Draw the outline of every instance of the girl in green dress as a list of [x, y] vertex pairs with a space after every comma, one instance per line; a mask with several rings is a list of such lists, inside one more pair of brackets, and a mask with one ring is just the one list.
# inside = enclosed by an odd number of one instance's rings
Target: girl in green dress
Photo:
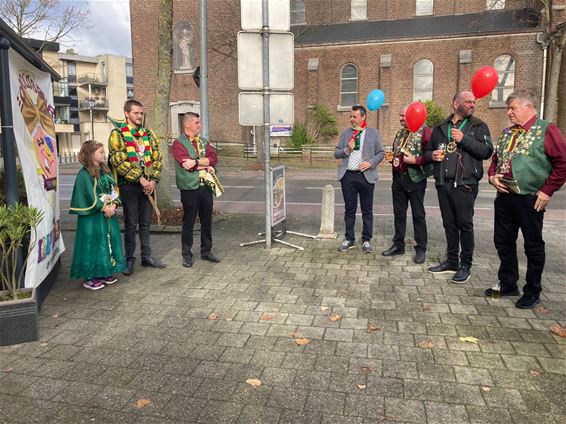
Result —
[[111, 176], [106, 161], [103, 143], [92, 141], [87, 141], [82, 145], [79, 155], [79, 161], [83, 166], [77, 175], [74, 186], [69, 213], [77, 215], [77, 224], [73, 256], [71, 268], [71, 278], [84, 279], [83, 287], [92, 290], [102, 289], [106, 285], [114, 283], [118, 280], [111, 275], [125, 270], [125, 263], [122, 251], [120, 228], [116, 214], [116, 207], [121, 203], [114, 188], [116, 183]]

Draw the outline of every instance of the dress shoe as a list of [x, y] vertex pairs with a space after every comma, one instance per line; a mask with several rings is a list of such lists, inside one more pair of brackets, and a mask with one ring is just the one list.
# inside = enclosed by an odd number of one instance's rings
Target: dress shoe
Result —
[[201, 257], [202, 259], [210, 262], [216, 263], [220, 262], [220, 259], [213, 254], [211, 253], [207, 253], [209, 254], [201, 255]]
[[134, 260], [131, 260], [126, 262], [126, 270], [123, 271], [123, 274], [127, 276], [129, 276], [133, 274], [134, 270], [134, 266], [135, 262]]
[[162, 268], [166, 268], [166, 264], [163, 263], [158, 260], [153, 258], [154, 257], [149, 257], [145, 258], [142, 258], [141, 263], [142, 267]]
[[531, 295], [527, 294], [523, 294], [523, 295], [515, 304], [517, 308], [524, 309], [530, 309], [534, 307], [536, 305], [540, 303], [540, 300], [538, 296]]
[[185, 267], [189, 268], [193, 266], [193, 261], [192, 257], [188, 257], [190, 258], [184, 258], [182, 262], [182, 266]]
[[457, 271], [451, 279], [452, 283], [457, 284], [462, 284], [469, 280], [470, 276], [471, 276], [470, 271], [470, 266], [466, 264], [461, 264]]
[[395, 245], [393, 245], [388, 249], [382, 252], [382, 256], [386, 256], [386, 257], [405, 254], [405, 250]]
[[426, 253], [423, 251], [417, 251], [413, 259], [414, 263], [418, 264], [422, 264], [425, 262], [426, 258]]
[[448, 261], [444, 261], [438, 265], [427, 268], [429, 272], [434, 274], [438, 274], [450, 272], [450, 273], [457, 272], [459, 268], [458, 264], [452, 263]]
[[[500, 289], [500, 295], [501, 297], [506, 296], [517, 296], [521, 295], [517, 287], [512, 288]], [[493, 288], [489, 288], [484, 291], [484, 295], [487, 297], [493, 297]]]

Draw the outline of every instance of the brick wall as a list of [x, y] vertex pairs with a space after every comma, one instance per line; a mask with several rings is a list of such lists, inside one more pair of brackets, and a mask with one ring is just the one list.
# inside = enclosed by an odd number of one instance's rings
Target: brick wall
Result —
[[[448, 113], [451, 107], [451, 98], [456, 90], [466, 88], [474, 71], [485, 65], [493, 65], [494, 59], [501, 54], [512, 54], [516, 60], [515, 87], [530, 87], [541, 93], [542, 51], [536, 43], [534, 33], [490, 37], [474, 37], [410, 42], [367, 44], [350, 46], [300, 47], [295, 48], [295, 121], [304, 120], [308, 105], [317, 102], [326, 106], [335, 114], [340, 130], [348, 125], [348, 113], [338, 111], [341, 67], [348, 62], [355, 63], [359, 73], [359, 102], [364, 103], [368, 92], [379, 87], [385, 92], [386, 104], [379, 113], [370, 112], [369, 124], [379, 126], [386, 138], [391, 139], [398, 125], [397, 117], [399, 108], [412, 100], [413, 65], [418, 59], [427, 58], [434, 64], [434, 83], [433, 98]], [[209, 48], [209, 103], [210, 139], [218, 141], [241, 142], [242, 130], [238, 122], [238, 106], [237, 65], [235, 57], [228, 57], [216, 52]], [[149, 107], [153, 103], [157, 70], [157, 0], [146, 2], [131, 2], [132, 38], [136, 97]], [[239, 29], [238, 0], [209, 0], [209, 43], [218, 43], [218, 34], [225, 34], [226, 44], [234, 43]], [[377, 19], [414, 17], [414, 0], [368, 0], [368, 19]], [[349, 2], [342, 0], [307, 0], [307, 21], [321, 22], [340, 15], [348, 21], [350, 12]], [[195, 34], [195, 59], [199, 63], [199, 0], [174, 0], [174, 23], [184, 21], [192, 23]], [[171, 101], [200, 101], [200, 96], [190, 74], [174, 74], [172, 82]], [[495, 135], [507, 122], [504, 109], [489, 108], [489, 97], [478, 102], [477, 116], [485, 120]], [[436, 0], [435, 14], [455, 11], [462, 13], [463, 2], [451, 0]], [[466, 3], [466, 12], [485, 10], [485, 0], [471, 0]], [[462, 48], [472, 50], [472, 64], [459, 65], [459, 52]], [[391, 68], [379, 68], [381, 54], [392, 54]], [[307, 72], [308, 58], [320, 58], [318, 72]], [[151, 125], [153, 111], [148, 107], [147, 123]], [[516, 6], [521, 2], [511, 0], [506, 3], [507, 8]]]

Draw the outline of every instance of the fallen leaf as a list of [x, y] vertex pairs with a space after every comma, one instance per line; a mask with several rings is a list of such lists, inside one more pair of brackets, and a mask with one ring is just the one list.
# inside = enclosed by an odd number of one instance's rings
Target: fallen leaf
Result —
[[274, 313], [279, 312], [279, 309], [277, 308], [272, 308], [272, 312], [276, 312]]
[[423, 312], [428, 312], [432, 311], [432, 308], [429, 306], [424, 306], [419, 309]]
[[357, 384], [358, 389], [362, 390], [366, 388], [367, 386], [364, 384]]
[[566, 327], [564, 327], [558, 324], [555, 324], [550, 327], [550, 331], [554, 334], [560, 337], [566, 338]]
[[459, 340], [463, 342], [470, 343], [478, 344], [478, 339], [474, 337], [470, 336], [465, 336], [467, 337], [459, 337]]
[[259, 319], [264, 321], [268, 321], [273, 319], [274, 315], [272, 315], [267, 313], [263, 313], [259, 318]]
[[422, 301], [424, 300], [421, 298], [416, 298], [416, 300], [417, 302]]
[[43, 347], [49, 346], [48, 345], [48, 343], [42, 343], [38, 346]]
[[225, 321], [231, 321], [234, 319], [230, 318], [226, 318]]
[[325, 311], [329, 309], [329, 307], [327, 306], [321, 306], [320, 309], [321, 311]]
[[2, 370], [4, 373], [9, 373], [13, 371], [13, 368], [6, 368]]
[[141, 409], [151, 404], [151, 401], [147, 399], [138, 399], [136, 402], [136, 408]]
[[541, 314], [546, 314], [550, 311], [543, 306], [540, 306], [536, 308], [535, 307], [534, 311]]
[[362, 372], [366, 373], [370, 373], [376, 370], [368, 366], [362, 366], [359, 368], [363, 371]]
[[311, 340], [307, 338], [298, 338], [294, 340], [297, 345], [299, 346], [303, 346], [309, 344], [310, 344]]
[[431, 349], [433, 346], [433, 342], [429, 340], [423, 340], [417, 344], [418, 347], [422, 349]]
[[534, 377], [538, 377], [542, 374], [538, 371], [534, 370], [530, 370], [529, 373], [529, 374]]
[[213, 313], [212, 313], [208, 315], [208, 320], [218, 320], [219, 318], [217, 314]]
[[60, 316], [56, 314], [52, 316], [54, 318], [58, 318]]
[[381, 328], [376, 326], [369, 325], [367, 328], [367, 332], [369, 333], [373, 333], [381, 330]]
[[247, 378], [246, 383], [254, 387], [258, 387], [261, 386], [262, 383], [261, 380], [257, 379], [248, 379]]
[[482, 386], [482, 388], [481, 389], [485, 392], [490, 392], [491, 390], [491, 388], [486, 386]]
[[342, 318], [342, 316], [338, 314], [337, 314], [330, 316], [328, 319], [333, 322], [340, 321]]

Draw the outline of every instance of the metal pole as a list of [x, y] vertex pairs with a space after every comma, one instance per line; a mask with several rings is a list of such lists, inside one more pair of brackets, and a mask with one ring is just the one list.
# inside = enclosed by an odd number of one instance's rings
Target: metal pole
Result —
[[265, 234], [266, 249], [269, 250], [271, 246], [271, 211], [272, 193], [270, 163], [270, 92], [269, 69], [269, 23], [268, 0], [262, 0], [262, 16], [263, 20], [262, 33], [263, 72], [263, 110], [264, 132], [264, 162], [265, 184], [266, 189], [265, 192], [266, 197], [265, 201], [266, 211]]
[[16, 142], [13, 125], [10, 83], [9, 60], [8, 51], [10, 47], [10, 41], [3, 37], [0, 40], [0, 115], [2, 134], [1, 133], [4, 162], [4, 169], [6, 181], [6, 197], [7, 205], [13, 205], [19, 201], [19, 193], [16, 168]]
[[90, 107], [89, 108], [90, 119], [91, 127], [91, 135], [90, 139], [93, 140], [95, 139], [94, 134], [94, 127], [93, 114], [93, 110], [92, 106]]
[[200, 68], [200, 110], [201, 134], [205, 139], [209, 140], [209, 128], [208, 93], [208, 63], [207, 40], [207, 0], [200, 0], [200, 55], [201, 59]]

